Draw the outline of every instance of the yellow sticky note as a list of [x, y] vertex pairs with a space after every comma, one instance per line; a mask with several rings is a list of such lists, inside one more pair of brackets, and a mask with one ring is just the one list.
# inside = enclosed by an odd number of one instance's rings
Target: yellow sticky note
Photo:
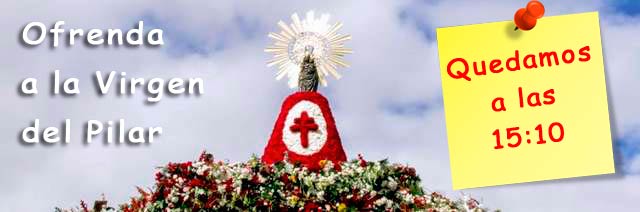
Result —
[[437, 35], [453, 188], [458, 189], [604, 174], [615, 172], [613, 156], [598, 12], [585, 13], [541, 18], [531, 31], [514, 30], [513, 21], [441, 28], [437, 28]]

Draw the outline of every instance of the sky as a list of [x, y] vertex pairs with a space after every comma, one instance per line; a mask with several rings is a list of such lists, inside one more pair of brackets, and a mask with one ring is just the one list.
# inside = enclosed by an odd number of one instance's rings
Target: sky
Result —
[[[193, 160], [205, 149], [219, 159], [234, 162], [247, 160], [251, 155], [262, 153], [282, 101], [291, 91], [284, 81], [274, 81], [275, 69], [265, 67], [270, 56], [262, 50], [271, 43], [266, 33], [277, 30], [277, 20], [289, 21], [290, 14], [314, 10], [318, 13], [331, 13], [331, 21], [339, 20], [345, 23], [342, 31], [354, 37], [346, 44], [356, 52], [346, 57], [352, 67], [342, 70], [343, 80], [329, 80], [329, 86], [319, 90], [329, 98], [345, 150], [350, 159], [361, 153], [369, 160], [388, 159], [416, 167], [426, 189], [444, 193], [453, 198], [466, 194], [479, 199], [488, 207], [512, 211], [610, 211], [635, 209], [640, 198], [640, 89], [640, 45], [637, 38], [640, 33], [640, 4], [634, 1], [544, 1], [549, 16], [599, 10], [617, 174], [452, 191], [435, 32], [435, 28], [498, 21], [511, 20], [516, 9], [524, 6], [527, 1], [363, 1], [135, 1], [24, 1], [5, 2], [0, 12], [0, 58], [1, 116], [4, 121], [0, 125], [0, 161], [4, 163], [0, 177], [0, 211], [44, 211], [77, 205], [80, 200], [93, 200], [103, 194], [113, 203], [122, 203], [136, 193], [135, 186], [152, 186], [155, 167], [171, 162]], [[80, 45], [51, 48], [46, 46], [26, 47], [19, 41], [22, 29], [28, 22], [39, 21], [49, 26], [60, 20], [66, 21], [64, 28], [101, 29], [115, 28], [128, 29], [141, 20], [150, 28], [163, 28], [165, 45], [161, 47], [91, 47]], [[186, 78], [199, 77], [204, 80], [205, 93], [199, 96], [166, 96], [157, 104], [144, 104], [145, 95], [139, 92], [131, 96], [97, 95], [91, 80], [95, 71], [118, 71], [134, 77]], [[126, 145], [95, 143], [84, 145], [81, 138], [83, 123], [92, 119], [106, 121], [125, 118], [128, 126], [162, 126], [165, 132], [151, 145]], [[25, 145], [18, 140], [19, 133], [38, 117], [42, 126], [60, 126], [65, 119], [72, 119], [72, 142], [66, 145]], [[74, 96], [55, 96], [46, 91], [51, 73], [58, 68], [63, 78], [78, 77], [81, 94]], [[40, 79], [41, 94], [33, 97], [19, 95], [17, 87], [27, 76]]]

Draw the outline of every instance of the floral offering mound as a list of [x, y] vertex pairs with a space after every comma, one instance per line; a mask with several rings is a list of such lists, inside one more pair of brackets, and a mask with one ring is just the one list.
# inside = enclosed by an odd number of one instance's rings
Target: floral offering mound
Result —
[[203, 152], [198, 161], [181, 163], [172, 163], [160, 168], [156, 175], [156, 185], [150, 190], [139, 189], [140, 196], [132, 198], [131, 202], [120, 207], [124, 211], [199, 211], [203, 209], [221, 210], [280, 211], [360, 211], [364, 210], [387, 211], [485, 211], [476, 200], [468, 197], [458, 200], [451, 200], [436, 192], [425, 193], [414, 168], [404, 165], [392, 164], [385, 160], [374, 162], [364, 160], [360, 155], [359, 159], [336, 164], [328, 160], [321, 160], [317, 170], [311, 170], [299, 164], [294, 164], [284, 161], [268, 165], [255, 157], [244, 163], [227, 163], [214, 160], [212, 155]]

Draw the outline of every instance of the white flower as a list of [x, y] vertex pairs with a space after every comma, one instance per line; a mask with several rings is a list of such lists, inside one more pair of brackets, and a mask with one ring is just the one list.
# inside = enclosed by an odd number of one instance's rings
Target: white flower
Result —
[[324, 191], [318, 191], [316, 194], [317, 198], [321, 200], [324, 200]]
[[370, 194], [370, 196], [376, 196], [377, 194], [377, 192], [375, 191], [371, 191]]
[[241, 173], [243, 176], [248, 177], [251, 173], [251, 169], [248, 167], [246, 167], [241, 170], [242, 171]]
[[393, 191], [395, 191], [397, 187], [398, 184], [393, 179], [389, 177], [388, 179], [389, 181], [387, 184], [387, 188], [388, 188]]

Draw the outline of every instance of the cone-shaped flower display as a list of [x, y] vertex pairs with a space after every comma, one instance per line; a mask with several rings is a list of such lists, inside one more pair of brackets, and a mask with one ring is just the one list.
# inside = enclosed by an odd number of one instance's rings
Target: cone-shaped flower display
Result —
[[290, 162], [295, 163], [300, 163], [313, 170], [319, 168], [318, 165], [321, 160], [329, 160], [335, 163], [346, 161], [346, 156], [342, 146], [338, 132], [327, 99], [317, 92], [296, 92], [285, 99], [277, 119], [272, 133], [263, 155], [262, 159], [265, 163], [272, 164], [283, 160], [286, 154]]

